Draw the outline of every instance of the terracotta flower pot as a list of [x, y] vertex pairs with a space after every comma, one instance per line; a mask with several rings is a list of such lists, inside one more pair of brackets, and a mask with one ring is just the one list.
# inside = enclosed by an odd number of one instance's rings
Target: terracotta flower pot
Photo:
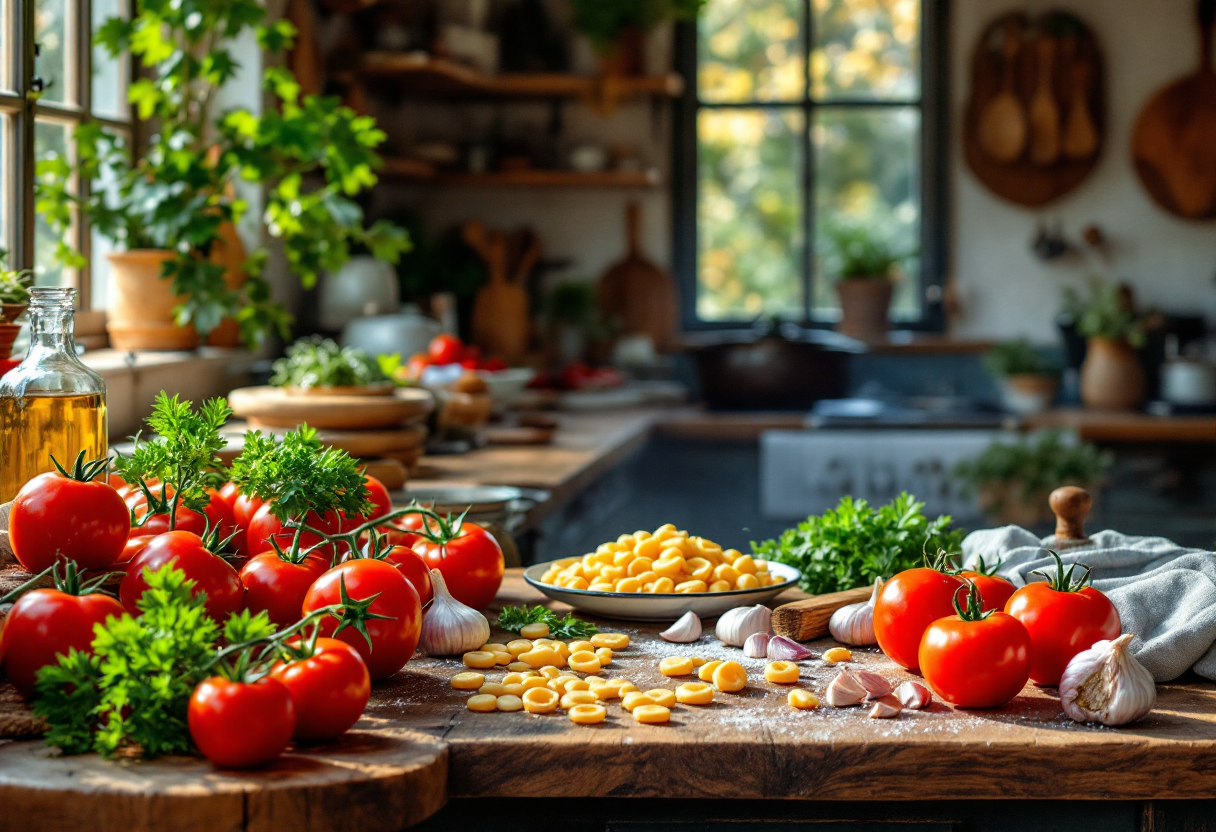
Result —
[[1017, 374], [1001, 379], [1002, 403], [1006, 410], [1020, 414], [1039, 413], [1048, 409], [1051, 405], [1058, 389], [1058, 380], [1054, 375], [1032, 374]]
[[1091, 336], [1088, 340], [1086, 357], [1081, 367], [1080, 382], [1081, 398], [1086, 407], [1104, 410], [1129, 410], [1138, 408], [1143, 402], [1146, 394], [1146, 379], [1136, 351], [1126, 342]]
[[842, 279], [836, 283], [843, 316], [837, 326], [837, 332], [863, 340], [884, 338], [889, 328], [889, 309], [895, 284], [889, 279], [876, 277]]
[[[211, 261], [225, 265], [224, 283], [229, 290], [237, 290], [247, 282], [248, 276], [243, 269], [247, 256], [245, 248], [232, 222], [225, 222], [219, 229], [220, 242], [212, 249]], [[240, 327], [233, 318], [223, 318], [215, 329], [210, 332], [206, 340], [207, 346], [233, 348], [241, 345]]]
[[26, 311], [28, 304], [24, 303], [16, 304], [5, 303], [0, 305], [0, 323], [9, 324], [13, 324]]
[[112, 282], [107, 327], [112, 347], [119, 350], [152, 350], [173, 351], [194, 349], [200, 341], [193, 326], [183, 327], [175, 323], [173, 309], [185, 299], [172, 293], [172, 282], [161, 277], [163, 264], [176, 256], [172, 251], [145, 249], [107, 254], [111, 266]]
[[14, 341], [18, 336], [22, 328], [22, 325], [10, 322], [0, 323], [0, 360], [4, 360], [10, 358]]
[[644, 73], [645, 34], [638, 28], [630, 26], [622, 31], [609, 51], [598, 56], [598, 64], [601, 75], [615, 77], [638, 76]]

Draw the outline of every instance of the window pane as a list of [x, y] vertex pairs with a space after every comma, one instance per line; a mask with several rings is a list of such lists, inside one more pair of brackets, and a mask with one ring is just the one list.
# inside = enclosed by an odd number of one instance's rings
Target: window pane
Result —
[[815, 99], [853, 98], [911, 100], [920, 96], [920, 0], [813, 0], [815, 42], [811, 58], [812, 91]]
[[[128, 61], [112, 58], [104, 48], [92, 46], [93, 75], [91, 91], [93, 112], [106, 117], [126, 120], [130, 114], [127, 105], [127, 85]], [[92, 22], [94, 31], [101, 27], [109, 17], [126, 15], [126, 3], [122, 0], [92, 0]]]
[[711, 0], [699, 16], [699, 51], [698, 90], [701, 100], [711, 102], [795, 101], [804, 96], [805, 78], [801, 30], [803, 0]]
[[[920, 112], [914, 107], [884, 107], [842, 108], [824, 107], [817, 110], [812, 135], [815, 156], [816, 244], [817, 264], [813, 303], [813, 317], [832, 319], [839, 309], [834, 283], [839, 269], [824, 233], [836, 223], [860, 224], [891, 245], [895, 251], [914, 255], [918, 252], [920, 233]], [[919, 257], [911, 256], [904, 262], [892, 309], [895, 317], [917, 317], [919, 313]]]
[[12, 91], [14, 87], [11, 75], [12, 62], [14, 53], [13, 34], [14, 27], [13, 14], [15, 0], [0, 0], [0, 90]]
[[[11, 189], [13, 184], [11, 150], [12, 145], [11, 134], [12, 118], [0, 111], [0, 249], [11, 251], [13, 237], [11, 225], [10, 207], [13, 195]], [[8, 258], [6, 267], [14, 268], [15, 264]]]
[[802, 111], [790, 108], [774, 110], [746, 109], [701, 110], [698, 120], [699, 149], [697, 314], [702, 320], [749, 320], [765, 314], [801, 318], [804, 312], [800, 274], [802, 223], [800, 137], [805, 129]]
[[[70, 276], [63, 267], [55, 258], [56, 247], [60, 237], [46, 223], [40, 214], [35, 222], [35, 272], [37, 286], [71, 286]], [[62, 156], [68, 154], [69, 138], [69, 126], [55, 122], [38, 121], [35, 126], [35, 154], [38, 159], [46, 159], [57, 155]]]
[[68, 9], [75, 11], [75, 1], [69, 6], [69, 0], [36, 0], [35, 11], [35, 39], [40, 45], [40, 53], [36, 60], [36, 73], [44, 81], [45, 89], [42, 100], [58, 103], [75, 103], [70, 73], [72, 58], [72, 47], [73, 21], [69, 20]]

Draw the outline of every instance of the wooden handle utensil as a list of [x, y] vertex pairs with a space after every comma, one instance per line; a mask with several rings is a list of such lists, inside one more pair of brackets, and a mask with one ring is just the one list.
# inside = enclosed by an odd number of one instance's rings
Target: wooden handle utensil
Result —
[[798, 641], [805, 641], [824, 636], [828, 631], [828, 623], [833, 613], [842, 607], [868, 600], [874, 589], [868, 586], [849, 590], [815, 596], [804, 600], [789, 603], [776, 608], [773, 612], [771, 625], [774, 633]]

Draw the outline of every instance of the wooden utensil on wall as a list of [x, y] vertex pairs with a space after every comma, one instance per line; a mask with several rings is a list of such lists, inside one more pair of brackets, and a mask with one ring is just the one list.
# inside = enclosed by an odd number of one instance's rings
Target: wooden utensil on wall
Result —
[[1155, 202], [1171, 213], [1190, 219], [1208, 219], [1216, 217], [1216, 70], [1213, 66], [1213, 29], [1216, 24], [1216, 0], [1199, 0], [1197, 5], [1200, 37], [1200, 61], [1194, 72], [1159, 91], [1144, 108], [1135, 125], [1132, 141], [1133, 162], [1141, 182]]
[[528, 294], [522, 284], [508, 278], [507, 243], [505, 235], [500, 231], [489, 232], [479, 221], [469, 221], [463, 228], [463, 235], [467, 244], [476, 251], [486, 265], [488, 272], [488, 283], [479, 289], [475, 297], [471, 318], [471, 340], [488, 355], [498, 357], [509, 363], [517, 363], [526, 355], [530, 338], [530, 315]]
[[619, 323], [623, 334], [643, 334], [649, 336], [657, 349], [661, 351], [670, 347], [676, 333], [678, 309], [676, 292], [671, 275], [644, 257], [640, 250], [640, 206], [632, 201], [626, 207], [627, 253], [623, 259], [609, 268], [600, 279], [598, 295], [601, 310], [606, 317]]
[[1056, 40], [1048, 35], [1041, 35], [1037, 44], [1037, 68], [1036, 89], [1029, 106], [1029, 126], [1030, 130], [1029, 153], [1031, 161], [1038, 165], [1050, 165], [1056, 162], [1060, 154], [1060, 112], [1054, 92], [1054, 79]]
[[1016, 160], [1023, 154], [1027, 139], [1027, 123], [1025, 111], [1015, 89], [1015, 81], [1021, 37], [1021, 27], [1012, 19], [1006, 24], [1002, 47], [1003, 63], [1001, 92], [988, 102], [980, 115], [978, 136], [981, 147], [988, 156], [997, 161], [1007, 163]]

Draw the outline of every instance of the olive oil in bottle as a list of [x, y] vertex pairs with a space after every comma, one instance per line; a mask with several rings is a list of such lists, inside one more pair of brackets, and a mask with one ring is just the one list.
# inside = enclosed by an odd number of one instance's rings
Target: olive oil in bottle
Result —
[[73, 311], [74, 289], [33, 288], [29, 307], [30, 349], [23, 362], [0, 379], [0, 502], [10, 501], [30, 478], [54, 469], [51, 456], [68, 469], [82, 449], [87, 461], [104, 457], [108, 451], [105, 382], [77, 358], [73, 340]]

